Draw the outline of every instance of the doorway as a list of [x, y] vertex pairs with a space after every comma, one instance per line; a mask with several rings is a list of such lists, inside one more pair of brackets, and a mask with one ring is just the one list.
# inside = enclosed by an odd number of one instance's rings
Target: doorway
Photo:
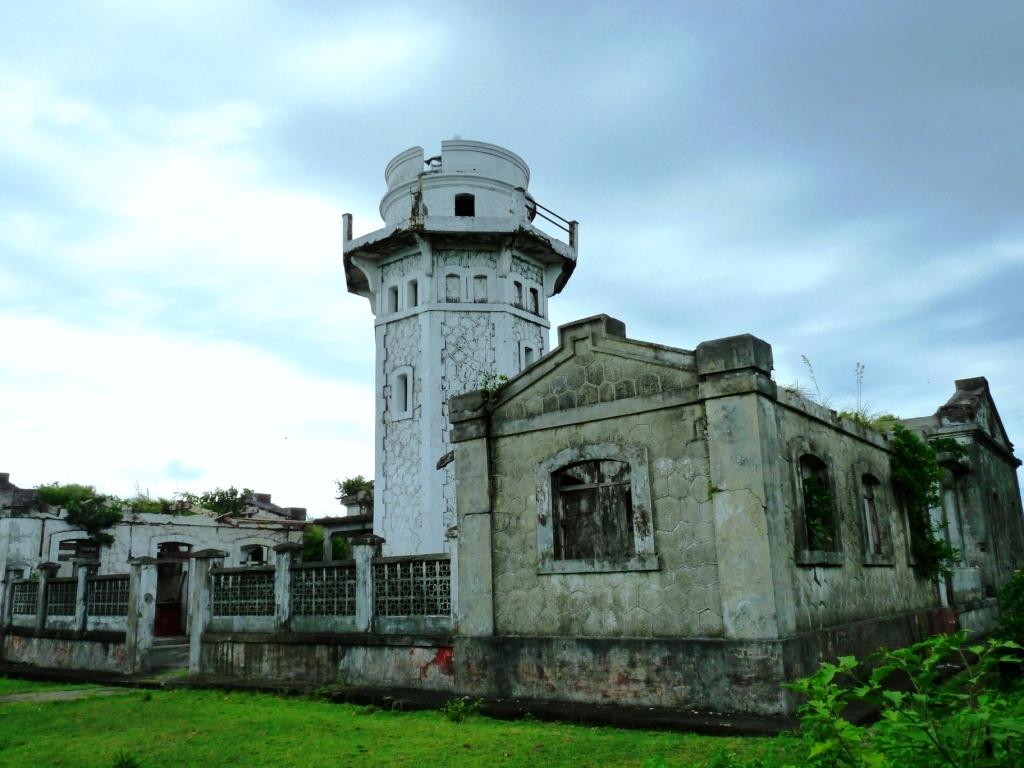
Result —
[[181, 542], [165, 542], [158, 545], [157, 563], [157, 587], [154, 635], [158, 637], [180, 636], [186, 634], [186, 613], [184, 609], [187, 580], [187, 562], [192, 546]]

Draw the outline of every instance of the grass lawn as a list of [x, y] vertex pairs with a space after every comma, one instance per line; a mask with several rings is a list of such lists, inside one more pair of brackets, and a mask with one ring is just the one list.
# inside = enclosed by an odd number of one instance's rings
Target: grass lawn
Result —
[[[11, 694], [77, 688], [86, 688], [91, 687], [87, 684], [83, 684], [67, 685], [58, 683], [38, 682], [26, 680], [6, 678], [0, 677], [0, 696]], [[2, 730], [2, 724], [0, 724], [0, 730]]]
[[685, 734], [621, 730], [525, 721], [509, 722], [476, 717], [455, 724], [437, 712], [394, 713], [319, 701], [258, 694], [179, 690], [175, 691], [134, 691], [128, 695], [60, 702], [0, 704], [0, 764], [7, 768], [48, 766], [111, 767], [118, 752], [130, 752], [143, 768], [194, 766], [213, 768], [217, 766], [391, 766], [583, 766], [659, 768], [666, 766], [704, 766], [723, 750], [745, 760], [757, 757], [795, 758], [796, 752], [785, 739], [707, 737]]

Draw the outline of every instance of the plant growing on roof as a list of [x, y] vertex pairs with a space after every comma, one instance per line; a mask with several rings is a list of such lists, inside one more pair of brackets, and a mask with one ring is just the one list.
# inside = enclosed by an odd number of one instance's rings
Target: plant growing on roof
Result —
[[113, 536], [105, 531], [122, 519], [121, 507], [123, 502], [115, 497], [98, 494], [92, 485], [51, 483], [37, 487], [37, 501], [46, 505], [63, 508], [66, 512], [66, 520], [70, 525], [82, 529], [94, 540], [101, 545], [109, 545], [114, 541]]
[[235, 516], [244, 511], [248, 499], [253, 496], [253, 491], [247, 487], [239, 491], [233, 485], [226, 489], [218, 488], [199, 494], [188, 492], [180, 492], [176, 495], [185, 502], [211, 510], [219, 516], [227, 515]]
[[371, 498], [374, 490], [374, 481], [366, 478], [360, 474], [341, 481], [336, 481], [337, 490], [339, 495], [336, 497], [339, 501], [347, 496], [354, 496], [363, 493], [369, 494]]

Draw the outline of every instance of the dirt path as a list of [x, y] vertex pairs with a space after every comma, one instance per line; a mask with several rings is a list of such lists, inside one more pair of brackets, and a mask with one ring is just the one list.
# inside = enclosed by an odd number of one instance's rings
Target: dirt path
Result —
[[0, 695], [0, 704], [11, 702], [42, 702], [74, 700], [91, 696], [105, 696], [120, 695], [130, 693], [134, 689], [124, 688], [84, 688], [78, 689], [30, 692]]

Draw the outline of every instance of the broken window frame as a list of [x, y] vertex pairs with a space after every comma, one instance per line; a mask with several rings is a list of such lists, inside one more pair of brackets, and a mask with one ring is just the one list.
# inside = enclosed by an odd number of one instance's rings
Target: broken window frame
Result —
[[[538, 574], [619, 572], [657, 570], [660, 566], [655, 547], [647, 453], [645, 447], [625, 444], [604, 443], [567, 448], [540, 463], [537, 469], [537, 500]], [[567, 471], [593, 462], [615, 462], [626, 465], [628, 479], [615, 482], [600, 482], [600, 472], [593, 490], [599, 499], [602, 487], [628, 488], [629, 510], [628, 531], [631, 547], [619, 547], [624, 551], [616, 553], [598, 547], [595, 556], [573, 556], [578, 550], [565, 552], [564, 542], [556, 543], [556, 529], [564, 516], [564, 496], [559, 491], [586, 492], [585, 483], [577, 487], [561, 485], [559, 478]]]
[[[857, 506], [863, 531], [862, 539], [863, 549], [862, 563], [867, 566], [895, 566], [892, 530], [894, 503], [887, 491], [888, 486], [883, 472], [865, 462], [858, 462], [853, 468], [853, 478], [857, 496]], [[871, 502], [874, 506], [875, 532], [872, 536]]]

